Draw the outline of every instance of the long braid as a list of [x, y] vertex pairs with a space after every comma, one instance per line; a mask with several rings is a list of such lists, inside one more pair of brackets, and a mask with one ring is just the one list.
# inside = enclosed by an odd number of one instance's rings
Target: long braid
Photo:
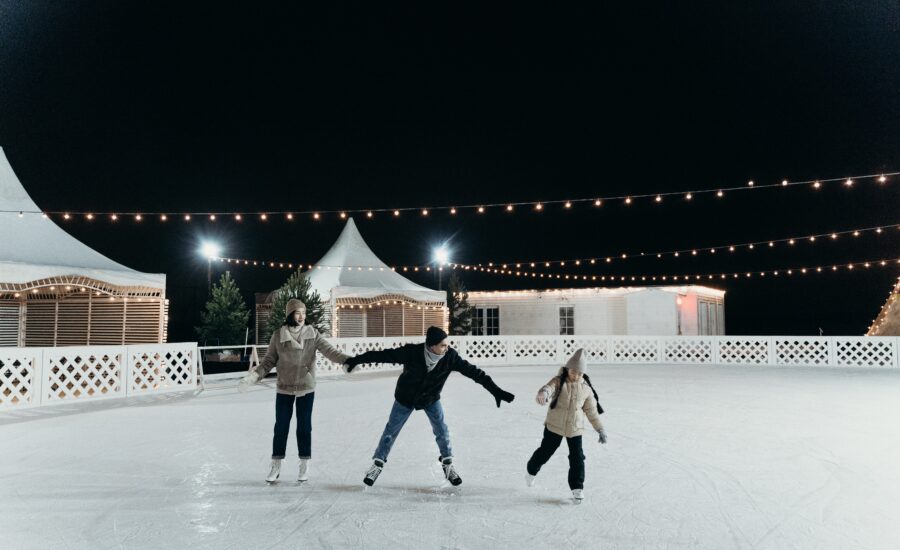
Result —
[[583, 377], [586, 382], [591, 389], [595, 398], [595, 402], [598, 410], [598, 414], [602, 414], [603, 410], [599, 403], [599, 398], [597, 393], [592, 384], [588, 375], [584, 373]]
[[554, 409], [556, 406], [563, 387], [567, 379], [568, 373], [567, 368], [563, 367], [560, 372], [559, 379], [560, 380], [559, 387], [550, 405], [550, 409]]

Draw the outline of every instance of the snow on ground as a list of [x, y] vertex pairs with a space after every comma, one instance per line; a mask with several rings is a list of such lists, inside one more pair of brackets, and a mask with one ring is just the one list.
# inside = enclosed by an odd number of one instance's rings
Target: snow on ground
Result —
[[574, 506], [569, 497], [565, 443], [542, 471], [534, 488], [524, 487], [524, 464], [540, 440], [544, 410], [532, 401], [536, 390], [554, 374], [555, 367], [507, 367], [487, 369], [500, 386], [518, 395], [514, 403], [498, 410], [488, 392], [460, 375], [452, 375], [442, 397], [463, 484], [458, 490], [442, 487], [436, 447], [424, 413], [415, 413], [398, 439], [384, 473], [373, 488], [365, 489], [361, 480], [388, 415], [397, 371], [320, 380], [315, 403], [312, 476], [303, 486], [296, 483], [296, 446], [292, 436], [282, 481], [270, 487], [263, 482], [269, 461], [275, 390], [261, 385], [244, 395], [229, 387], [194, 395], [186, 394], [68, 406], [0, 414], [0, 548], [410, 548], [552, 548], [900, 549], [900, 371], [702, 366], [607, 366], [590, 368], [604, 408], [609, 444], [601, 448], [594, 437], [586, 437], [587, 473], [585, 503]]

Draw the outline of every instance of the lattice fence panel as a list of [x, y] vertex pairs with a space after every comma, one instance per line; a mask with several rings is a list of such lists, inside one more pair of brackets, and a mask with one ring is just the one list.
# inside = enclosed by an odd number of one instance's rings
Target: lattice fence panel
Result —
[[9, 353], [0, 350], [0, 410], [39, 404], [39, 397], [36, 390], [36, 380], [35, 375], [38, 371], [40, 355], [36, 355], [20, 348]]
[[48, 349], [44, 353], [45, 361], [43, 387], [43, 396], [45, 402], [80, 400], [105, 397], [124, 396], [125, 349], [118, 347], [98, 347], [77, 347]]
[[138, 346], [129, 346], [129, 365], [130, 373], [129, 394], [142, 394], [190, 388], [196, 386], [196, 357], [197, 351], [194, 346], [180, 346], [176, 344], [170, 344], [163, 346], [149, 346], [145, 348]]
[[510, 363], [507, 359], [508, 340], [497, 337], [478, 337], [468, 340], [466, 359], [474, 363]]
[[892, 367], [896, 365], [896, 355], [895, 342], [890, 338], [866, 337], [855, 339], [836, 339], [835, 344], [835, 357], [837, 366], [872, 367]]
[[798, 366], [823, 366], [829, 364], [829, 343], [827, 338], [812, 338], [793, 337], [789, 338], [775, 338], [775, 360], [777, 365]]
[[663, 340], [663, 353], [664, 361], [673, 363], [704, 364], [712, 363], [714, 359], [714, 347], [712, 339], [703, 339], [683, 338], [671, 338]]
[[587, 358], [588, 363], [603, 362], [609, 362], [610, 338], [599, 338], [583, 337], [579, 336], [574, 338], [570, 337], [563, 340], [563, 351], [566, 359], [572, 355], [577, 349], [582, 348]]
[[511, 343], [511, 357], [509, 362], [514, 363], [554, 363], [559, 361], [557, 356], [558, 339], [551, 337], [535, 337], [519, 338], [513, 337]]
[[764, 338], [736, 337], [726, 337], [718, 340], [718, 364], [765, 365], [769, 363], [769, 349], [768, 340]]
[[659, 358], [659, 343], [657, 339], [653, 338], [645, 338], [623, 339], [620, 338], [613, 341], [613, 350], [611, 358], [613, 362], [632, 363], [650, 363], [657, 362]]

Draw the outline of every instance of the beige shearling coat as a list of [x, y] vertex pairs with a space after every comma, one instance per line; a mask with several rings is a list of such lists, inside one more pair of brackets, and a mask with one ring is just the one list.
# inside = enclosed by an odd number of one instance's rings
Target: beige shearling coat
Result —
[[568, 438], [582, 436], [586, 427], [585, 418], [589, 421], [595, 431], [603, 430], [603, 426], [600, 420], [596, 400], [590, 387], [583, 379], [577, 382], [566, 381], [560, 390], [560, 377], [556, 376], [540, 389], [549, 395], [548, 405], [559, 390], [560, 394], [555, 408], [548, 410], [545, 426], [551, 432]]
[[350, 357], [334, 347], [312, 326], [303, 325], [298, 338], [293, 337], [286, 326], [273, 333], [265, 356], [255, 368], [260, 380], [266, 376], [277, 365], [277, 393], [299, 395], [308, 393], [316, 388], [316, 375], [315, 360], [317, 351], [335, 363], [343, 363]]

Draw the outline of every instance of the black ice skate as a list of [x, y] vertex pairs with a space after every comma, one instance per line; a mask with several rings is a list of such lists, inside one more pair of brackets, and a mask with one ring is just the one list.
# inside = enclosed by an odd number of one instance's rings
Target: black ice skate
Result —
[[448, 457], [444, 458], [439, 458], [440, 462], [441, 462], [445, 477], [453, 486], [459, 486], [462, 482], [461, 478], [456, 471], [456, 470], [452, 463], [452, 457]]
[[368, 486], [372, 486], [375, 482], [379, 476], [383, 469], [384, 463], [381, 459], [374, 459], [373, 465], [368, 469], [364, 478], [364, 483]]

